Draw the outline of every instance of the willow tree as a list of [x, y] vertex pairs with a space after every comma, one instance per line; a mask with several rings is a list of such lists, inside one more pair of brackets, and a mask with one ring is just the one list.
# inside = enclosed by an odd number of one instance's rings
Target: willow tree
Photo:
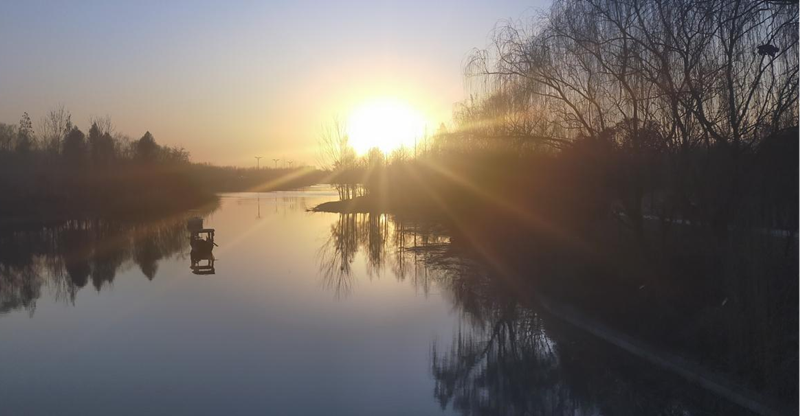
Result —
[[[531, 22], [512, 22], [495, 30], [489, 48], [474, 51], [465, 68], [468, 76], [479, 81], [481, 101], [501, 114], [483, 113], [493, 131], [514, 131], [513, 118], [520, 119], [519, 111], [537, 120], [536, 128], [523, 133], [523, 139], [533, 141], [549, 136], [564, 142], [581, 137], [612, 141], [615, 148], [631, 160], [641, 162], [650, 157], [653, 147], [670, 160], [672, 188], [667, 191], [685, 219], [707, 226], [723, 240], [742, 198], [742, 185], [749, 171], [749, 161], [766, 138], [798, 123], [798, 4], [760, 0], [556, 0], [546, 16]], [[629, 179], [620, 185], [624, 211], [641, 235], [644, 196], [657, 190], [641, 179], [647, 176], [648, 163], [632, 163], [622, 168]], [[520, 105], [510, 105], [510, 97], [521, 95]]]

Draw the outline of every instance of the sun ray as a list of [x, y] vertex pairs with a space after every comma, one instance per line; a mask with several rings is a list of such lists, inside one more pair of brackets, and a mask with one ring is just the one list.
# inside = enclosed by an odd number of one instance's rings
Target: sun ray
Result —
[[437, 194], [423, 178], [414, 169], [405, 169], [409, 175], [420, 187], [439, 207], [450, 220], [455, 228], [459, 231], [462, 236], [466, 238], [469, 244], [483, 260], [502, 276], [507, 278], [511, 284], [515, 284], [517, 280], [512, 278], [516, 275], [509, 269], [505, 263], [501, 261], [497, 255], [476, 236], [470, 231], [472, 227], [468, 227], [460, 217], [444, 200], [441, 196]]
[[545, 232], [547, 234], [586, 253], [591, 253], [595, 251], [587, 243], [576, 236], [561, 229], [548, 222], [541, 219], [536, 216], [528, 210], [522, 208], [489, 190], [482, 188], [440, 165], [432, 163], [426, 163], [426, 165], [445, 177], [453, 183], [469, 191], [482, 200], [487, 201], [522, 221], [523, 226]]

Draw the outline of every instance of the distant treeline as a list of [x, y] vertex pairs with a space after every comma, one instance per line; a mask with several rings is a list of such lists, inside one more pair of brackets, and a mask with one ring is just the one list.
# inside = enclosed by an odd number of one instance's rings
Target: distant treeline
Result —
[[0, 124], [0, 215], [4, 220], [58, 218], [70, 219], [109, 215], [149, 215], [193, 207], [214, 200], [214, 195], [200, 186], [186, 174], [189, 163], [189, 153], [182, 148], [159, 145], [151, 133], [147, 132], [135, 140], [115, 132], [109, 117], [93, 119], [87, 133], [72, 123], [70, 113], [62, 107], [51, 111], [41, 119], [36, 130], [28, 113], [23, 114], [18, 125]]
[[349, 211], [381, 211], [438, 217], [448, 224], [456, 239], [496, 269], [499, 277], [541, 290], [586, 309], [615, 326], [691, 356], [748, 382], [755, 388], [794, 403], [797, 399], [798, 63], [797, 3], [750, 0], [725, 1], [659, 0], [556, 0], [545, 17], [529, 22], [511, 22], [494, 30], [489, 48], [474, 51], [464, 70], [473, 95], [457, 107], [452, 128], [441, 128], [406, 157], [387, 156], [374, 151], [359, 159], [349, 146], [346, 130], [335, 125], [321, 137], [321, 149], [336, 172], [343, 198], [361, 197], [338, 206]]
[[55, 218], [70, 219], [101, 216], [131, 216], [161, 214], [195, 207], [214, 200], [216, 192], [231, 191], [285, 189], [313, 184], [324, 177], [323, 173], [308, 168], [286, 169], [244, 169], [191, 163], [188, 151], [180, 147], [171, 147], [158, 144], [151, 133], [147, 132], [136, 140], [115, 131], [109, 117], [91, 119], [87, 133], [72, 123], [70, 112], [61, 107], [47, 113], [35, 127], [28, 114], [24, 113], [17, 125], [0, 124], [0, 217], [4, 220]]

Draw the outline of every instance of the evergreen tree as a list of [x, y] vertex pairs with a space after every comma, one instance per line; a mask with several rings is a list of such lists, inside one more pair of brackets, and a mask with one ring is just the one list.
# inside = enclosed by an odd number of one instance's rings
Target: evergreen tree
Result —
[[152, 134], [148, 131], [135, 143], [135, 148], [136, 158], [145, 162], [151, 162], [156, 161], [159, 151], [159, 146], [156, 142]]
[[114, 157], [114, 140], [108, 132], [102, 133], [100, 128], [96, 122], [94, 122], [89, 130], [88, 139], [88, 146], [89, 144], [91, 158], [94, 165], [107, 165]]
[[31, 120], [27, 112], [24, 112], [22, 117], [21, 117], [17, 136], [16, 151], [20, 153], [27, 153], [34, 147], [34, 133]]
[[72, 164], [80, 164], [85, 161], [87, 146], [85, 135], [78, 127], [73, 127], [65, 137], [63, 143], [62, 153], [65, 160]]

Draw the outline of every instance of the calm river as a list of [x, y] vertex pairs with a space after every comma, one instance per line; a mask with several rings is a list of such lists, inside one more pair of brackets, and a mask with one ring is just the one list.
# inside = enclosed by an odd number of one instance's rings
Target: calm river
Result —
[[320, 186], [305, 191], [223, 195], [219, 206], [198, 212], [216, 232], [215, 260], [191, 257], [185, 224], [191, 213], [160, 221], [141, 223], [73, 222], [0, 230], [0, 415], [220, 415], [224, 414], [325, 415], [426, 415], [430, 414], [523, 415], [688, 415], [740, 413], [738, 408], [547, 316], [520, 305], [469, 259], [451, 251], [446, 234], [434, 226], [399, 223], [387, 216], [310, 213], [306, 209], [337, 197], [334, 191]]

